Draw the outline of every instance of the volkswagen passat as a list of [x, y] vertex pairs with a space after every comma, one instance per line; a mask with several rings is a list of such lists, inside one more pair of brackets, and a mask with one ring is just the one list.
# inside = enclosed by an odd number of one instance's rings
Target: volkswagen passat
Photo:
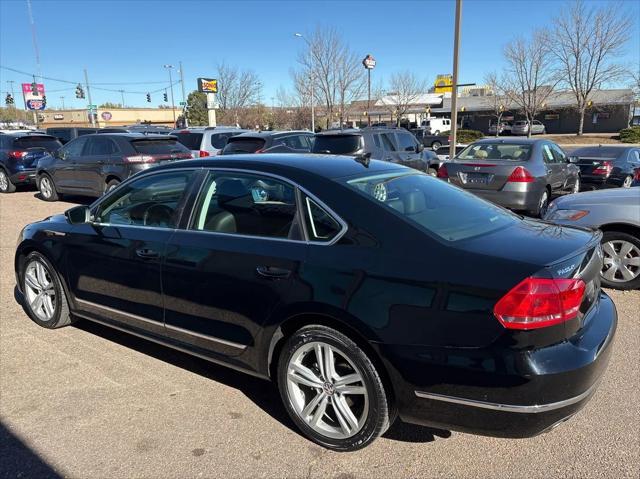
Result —
[[32, 320], [45, 328], [58, 328], [83, 317], [263, 378], [277, 381], [285, 408], [304, 435], [331, 449], [352, 450], [364, 447], [385, 431], [397, 416], [408, 422], [502, 437], [526, 437], [547, 430], [580, 410], [592, 395], [608, 361], [617, 319], [614, 304], [600, 289], [600, 233], [523, 219], [456, 187], [412, 169], [389, 163], [343, 157], [290, 155], [243, 156], [165, 164], [134, 176], [90, 206], [80, 206], [26, 227], [19, 237], [15, 261], [19, 297]]

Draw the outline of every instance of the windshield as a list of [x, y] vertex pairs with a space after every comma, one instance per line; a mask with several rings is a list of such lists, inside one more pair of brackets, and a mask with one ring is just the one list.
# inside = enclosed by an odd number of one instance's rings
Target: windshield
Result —
[[496, 143], [483, 143], [473, 144], [467, 147], [456, 156], [456, 159], [465, 160], [500, 160], [527, 161], [530, 156], [532, 145], [528, 144], [504, 143], [494, 142]]
[[365, 195], [373, 202], [380, 204], [430, 233], [447, 241], [455, 241], [486, 234], [511, 225], [518, 221], [517, 216], [470, 193], [437, 179], [418, 173], [395, 173], [362, 177], [346, 180], [347, 185]]
[[352, 154], [360, 149], [360, 135], [320, 135], [316, 137], [312, 152], [317, 153], [344, 154]]

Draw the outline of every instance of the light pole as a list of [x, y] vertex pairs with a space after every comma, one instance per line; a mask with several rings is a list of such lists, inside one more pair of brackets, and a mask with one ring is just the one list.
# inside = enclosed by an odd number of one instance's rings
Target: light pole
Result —
[[310, 90], [311, 112], [311, 131], [315, 133], [315, 125], [314, 86], [314, 76], [313, 61], [312, 48], [310, 42], [300, 33], [294, 33], [295, 36], [303, 39], [309, 48], [309, 64], [311, 73], [310, 76]]
[[173, 65], [168, 64], [164, 64], [164, 68], [168, 69], [169, 73], [169, 78], [171, 94], [172, 109], [173, 115], [173, 121], [175, 127], [176, 120], [175, 113], [174, 92], [173, 94], [172, 71]]
[[62, 110], [65, 110], [64, 98], [65, 98], [64, 96], [60, 96], [62, 106]]
[[182, 95], [182, 112], [184, 124], [185, 127], [188, 126], [187, 120], [185, 112], [186, 106], [185, 88], [184, 81], [184, 76], [182, 63], [180, 60], [179, 65], [180, 81], [181, 85]]
[[371, 88], [371, 71], [376, 65], [376, 61], [372, 55], [368, 54], [363, 60], [362, 63], [368, 73], [368, 93], [367, 110], [368, 126], [371, 126], [370, 113]]
[[455, 25], [454, 42], [453, 65], [453, 83], [451, 105], [451, 128], [450, 132], [451, 136], [449, 152], [449, 158], [455, 158], [457, 129], [457, 99], [458, 77], [458, 62], [459, 54], [460, 32], [461, 15], [462, 5], [462, 0], [456, 0], [456, 8]]

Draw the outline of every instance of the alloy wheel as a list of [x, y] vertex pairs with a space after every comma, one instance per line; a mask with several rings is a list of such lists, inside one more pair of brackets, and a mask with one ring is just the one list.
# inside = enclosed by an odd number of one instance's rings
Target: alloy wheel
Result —
[[286, 379], [288, 398], [296, 414], [314, 431], [324, 436], [335, 439], [345, 439], [353, 436], [361, 430], [367, 420], [369, 405], [369, 399], [362, 373], [348, 357], [336, 348], [324, 342], [315, 341], [304, 344], [294, 353], [288, 363]]
[[8, 179], [6, 173], [2, 170], [0, 170], [0, 191], [7, 191], [9, 186]]
[[640, 275], [640, 249], [632, 243], [624, 240], [612, 240], [603, 244], [603, 263], [602, 276], [607, 280], [611, 282], [622, 283], [632, 281]]
[[35, 258], [26, 266], [24, 276], [24, 288], [26, 300], [32, 312], [41, 320], [45, 322], [51, 321], [54, 317], [56, 306], [56, 294], [52, 275], [47, 266]]
[[549, 191], [545, 190], [542, 195], [539, 206], [539, 215], [541, 218], [545, 215], [548, 208], [548, 192]]
[[577, 177], [576, 178], [573, 189], [572, 193], [578, 193], [580, 190], [580, 179], [581, 178]]
[[53, 190], [53, 186], [50, 179], [46, 176], [43, 176], [40, 180], [40, 191], [42, 195], [46, 198], [50, 198], [52, 196]]
[[633, 179], [631, 176], [627, 176], [624, 180], [622, 186], [624, 188], [630, 188], [633, 181]]

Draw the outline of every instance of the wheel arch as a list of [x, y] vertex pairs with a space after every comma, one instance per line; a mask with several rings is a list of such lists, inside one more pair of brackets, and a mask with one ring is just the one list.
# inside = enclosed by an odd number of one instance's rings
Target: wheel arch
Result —
[[603, 225], [598, 228], [603, 232], [620, 232], [629, 234], [638, 238], [640, 238], [640, 226], [636, 226], [628, 223], [612, 223], [610, 224]]
[[47, 249], [34, 242], [30, 242], [19, 245], [16, 251], [14, 262], [14, 269], [16, 276], [16, 285], [21, 294], [23, 293], [20, 284], [26, 259], [32, 252], [37, 252], [46, 258], [52, 266], [60, 281], [60, 282], [69, 301], [71, 298], [65, 275], [63, 271], [60, 271], [59, 262], [55, 260]]

